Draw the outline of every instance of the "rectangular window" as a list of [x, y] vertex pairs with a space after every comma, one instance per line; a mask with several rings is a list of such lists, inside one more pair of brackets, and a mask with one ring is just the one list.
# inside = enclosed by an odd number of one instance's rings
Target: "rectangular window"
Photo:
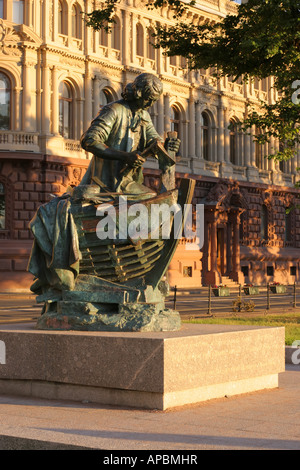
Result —
[[0, 0], [0, 18], [2, 18], [3, 20], [4, 16], [4, 1], [2, 0]]
[[190, 266], [187, 266], [183, 267], [183, 277], [192, 277], [192, 267]]
[[23, 24], [24, 22], [24, 0], [13, 0], [13, 22], [19, 24]]
[[290, 275], [292, 276], [296, 276], [297, 272], [297, 270], [296, 266], [291, 266], [290, 269]]
[[272, 266], [267, 266], [267, 276], [273, 276], [274, 274], [274, 267]]
[[249, 273], [249, 267], [247, 266], [242, 266], [241, 269], [242, 272], [245, 277], [248, 277]]

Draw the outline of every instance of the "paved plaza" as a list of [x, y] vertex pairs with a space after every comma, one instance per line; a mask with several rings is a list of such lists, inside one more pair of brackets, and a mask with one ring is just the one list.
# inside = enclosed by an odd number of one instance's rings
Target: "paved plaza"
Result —
[[[286, 371], [279, 374], [279, 388], [218, 399], [166, 411], [136, 409], [101, 405], [93, 403], [38, 399], [0, 395], [0, 449], [32, 449], [36, 450], [59, 449], [94, 449], [110, 451], [167, 451], [236, 450], [300, 450], [300, 365], [286, 364]], [[1, 295], [1, 304], [3, 311], [2, 325], [7, 322], [7, 314], [12, 321], [30, 321], [39, 314], [31, 299], [26, 299], [22, 296], [14, 299], [5, 298]], [[10, 317], [14, 309], [16, 318]]]
[[286, 365], [286, 371], [279, 376], [279, 388], [215, 400], [199, 404], [166, 411], [149, 411], [106, 406], [88, 403], [80, 403], [35, 399], [7, 396], [0, 396], [0, 449], [97, 449], [113, 451], [154, 450], [176, 451], [225, 450], [300, 450], [300, 365]]

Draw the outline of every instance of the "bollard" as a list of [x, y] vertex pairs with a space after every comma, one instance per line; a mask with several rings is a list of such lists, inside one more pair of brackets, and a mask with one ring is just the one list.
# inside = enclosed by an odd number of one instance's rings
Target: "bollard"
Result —
[[242, 296], [241, 291], [241, 284], [239, 284], [239, 300], [238, 307], [238, 311], [241, 312], [241, 305], [242, 301], [241, 294]]
[[177, 291], [177, 287], [175, 284], [174, 291], [173, 306], [173, 310], [176, 310], [176, 303]]
[[211, 315], [211, 285], [209, 285], [208, 298], [208, 309], [207, 314], [210, 315]]
[[267, 305], [266, 309], [269, 310], [270, 310], [270, 286], [268, 282], [267, 285]]
[[296, 282], [294, 282], [293, 298], [293, 308], [296, 308]]

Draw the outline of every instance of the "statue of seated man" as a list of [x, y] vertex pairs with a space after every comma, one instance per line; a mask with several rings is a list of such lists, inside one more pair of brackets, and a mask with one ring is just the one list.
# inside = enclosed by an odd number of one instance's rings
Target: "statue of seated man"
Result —
[[[103, 107], [81, 139], [81, 144], [84, 149], [93, 154], [91, 162], [79, 186], [59, 197], [55, 197], [48, 203], [40, 206], [30, 225], [34, 238], [34, 242], [27, 270], [37, 278], [31, 288], [34, 293], [41, 294], [53, 289], [61, 291], [73, 289], [75, 281], [80, 271], [80, 253], [77, 229], [72, 213], [72, 204], [77, 200], [83, 200], [97, 203], [97, 193], [141, 194], [142, 198], [153, 197], [154, 193], [143, 184], [142, 166], [145, 160], [141, 154], [153, 142], [162, 140], [156, 131], [154, 127], [147, 109], [158, 100], [162, 92], [162, 83], [157, 77], [151, 74], [143, 73], [125, 87], [122, 98]], [[180, 144], [180, 139], [170, 139], [167, 150], [177, 152]]]

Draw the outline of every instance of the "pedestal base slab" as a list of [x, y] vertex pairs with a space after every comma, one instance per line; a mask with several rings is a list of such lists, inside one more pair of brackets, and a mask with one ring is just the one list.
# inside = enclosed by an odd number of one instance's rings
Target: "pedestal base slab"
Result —
[[96, 403], [164, 410], [166, 409], [222, 397], [278, 387], [278, 373], [285, 371], [285, 353], [284, 328], [263, 328], [227, 325], [197, 325], [183, 324], [179, 332], [148, 332], [44, 331], [34, 329], [34, 325], [1, 326], [0, 339], [5, 345], [5, 364], [0, 365], [0, 393], [15, 394], [43, 398], [82, 401], [86, 400]]

